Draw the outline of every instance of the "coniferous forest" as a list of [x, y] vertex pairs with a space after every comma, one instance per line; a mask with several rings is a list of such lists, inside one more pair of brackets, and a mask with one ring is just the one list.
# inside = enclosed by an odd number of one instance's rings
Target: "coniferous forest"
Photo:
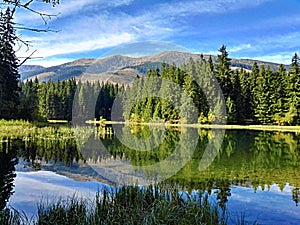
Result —
[[[124, 95], [124, 116], [133, 120], [144, 121], [156, 120], [160, 117], [163, 121], [184, 119], [185, 112], [188, 111], [195, 113], [192, 106], [197, 107], [198, 119], [198, 123], [213, 123], [214, 117], [208, 103], [208, 98], [213, 95], [216, 107], [218, 106], [219, 96], [214, 92], [211, 77], [215, 76], [221, 88], [226, 106], [227, 113], [226, 117], [228, 123], [239, 124], [255, 124], [296, 125], [300, 125], [300, 79], [299, 58], [296, 53], [292, 59], [291, 69], [288, 72], [282, 64], [275, 72], [269, 67], [262, 66], [260, 68], [255, 62], [250, 72], [244, 69], [231, 70], [230, 64], [230, 59], [226, 50], [226, 46], [223, 45], [219, 50], [219, 54], [217, 60], [213, 63], [212, 59], [206, 60], [202, 57], [196, 62], [190, 59], [188, 63], [178, 67], [171, 65], [164, 64], [161, 71], [157, 70], [151, 70], [147, 72], [146, 79], [142, 77], [136, 78], [132, 87], [128, 88]], [[165, 97], [164, 99], [152, 98], [147, 98], [141, 99], [136, 93], [143, 90], [151, 91], [150, 77], [159, 77], [170, 80], [178, 85], [171, 89], [162, 82], [158, 87]], [[182, 88], [185, 92], [194, 102], [186, 100], [186, 95], [179, 96], [180, 91], [175, 91], [178, 87]], [[168, 101], [175, 101], [179, 102], [180, 107], [175, 109]], [[134, 107], [126, 108], [127, 105], [131, 106], [130, 101], [137, 102]]]
[[[221, 97], [212, 82], [216, 82], [210, 78], [214, 76], [222, 91], [226, 108], [226, 119], [228, 123], [237, 124], [253, 124], [300, 125], [300, 60], [297, 54], [292, 57], [291, 66], [288, 72], [282, 64], [276, 71], [266, 66], [259, 67], [255, 62], [251, 71], [243, 69], [232, 69], [229, 56], [224, 44], [219, 50], [219, 54], [215, 63], [210, 57], [207, 61], [201, 56], [196, 62], [190, 58], [189, 62], [179, 67], [174, 64], [167, 64], [163, 63], [161, 69], [149, 70], [144, 77], [137, 76], [132, 85], [127, 87], [107, 83], [91, 82], [82, 83], [72, 78], [62, 81], [39, 82], [38, 79], [21, 82], [18, 70], [20, 63], [15, 54], [14, 46], [18, 37], [15, 34], [12, 13], [9, 8], [1, 14], [0, 25], [0, 118], [9, 119], [42, 120], [72, 120], [73, 99], [77, 89], [76, 103], [84, 116], [90, 108], [91, 99], [97, 99], [94, 115], [96, 119], [103, 118], [110, 119], [112, 106], [117, 95], [120, 95], [122, 100], [123, 118], [138, 122], [169, 121], [190, 122], [189, 115], [196, 115], [197, 120], [192, 123], [212, 123], [216, 118], [215, 111], [221, 104]], [[152, 83], [154, 78], [160, 78], [160, 83]], [[152, 92], [160, 93], [159, 96], [151, 96]], [[209, 102], [216, 107], [212, 112]]]

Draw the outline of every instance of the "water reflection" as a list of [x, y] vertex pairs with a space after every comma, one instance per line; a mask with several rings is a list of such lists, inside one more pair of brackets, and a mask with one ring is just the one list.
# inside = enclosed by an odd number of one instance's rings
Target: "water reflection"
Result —
[[[203, 170], [199, 170], [199, 165], [209, 141], [215, 138], [215, 132], [205, 129], [197, 129], [198, 139], [193, 140], [197, 145], [191, 157], [186, 157], [184, 150], [173, 155], [176, 147], [180, 142], [182, 132], [190, 132], [188, 128], [184, 130], [176, 129], [165, 129], [163, 138], [153, 135], [151, 141], [156, 143], [155, 149], [141, 151], [127, 147], [124, 143], [113, 135], [110, 128], [108, 136], [101, 132], [101, 138], [94, 133], [87, 132], [78, 145], [75, 139], [64, 138], [56, 139], [30, 138], [32, 139], [8, 141], [0, 143], [1, 193], [0, 205], [1, 209], [5, 207], [6, 203], [13, 192], [13, 181], [15, 177], [14, 167], [20, 161], [16, 168], [20, 171], [31, 171], [44, 170], [56, 172], [80, 181], [95, 180], [114, 185], [117, 179], [122, 185], [122, 177], [116, 178], [121, 173], [126, 174], [128, 171], [122, 167], [115, 174], [117, 166], [115, 162], [123, 162], [122, 166], [126, 165], [135, 171], [143, 170], [147, 166], [151, 166], [172, 156], [186, 161], [185, 165], [173, 176], [163, 181], [165, 185], [176, 184], [187, 191], [198, 190], [206, 191], [216, 196], [216, 200], [222, 208], [226, 208], [229, 200], [233, 198], [232, 191], [234, 187], [251, 187], [254, 191], [261, 190], [268, 190], [276, 183], [281, 191], [289, 184], [291, 188], [290, 194], [290, 201], [294, 201], [294, 205], [298, 207], [299, 201], [300, 176], [299, 172], [300, 164], [300, 134], [294, 133], [230, 130], [226, 131], [225, 138], [218, 154], [210, 166]], [[149, 135], [149, 126], [125, 128], [139, 139], [147, 139]], [[144, 174], [152, 179], [155, 174], [150, 170], [146, 170]], [[83, 152], [79, 151], [83, 145], [88, 151]], [[161, 170], [167, 169], [168, 164], [163, 166]], [[136, 179], [140, 174], [131, 174]]]
[[5, 142], [0, 142], [0, 210], [4, 209], [10, 197], [13, 193], [14, 184], [13, 183], [16, 176], [14, 166], [18, 163], [16, 151], [15, 150], [11, 143], [7, 141], [8, 142], [3, 141]]

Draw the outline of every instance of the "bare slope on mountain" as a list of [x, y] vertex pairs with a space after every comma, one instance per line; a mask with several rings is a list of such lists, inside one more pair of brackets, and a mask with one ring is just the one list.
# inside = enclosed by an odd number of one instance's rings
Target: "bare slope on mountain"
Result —
[[44, 67], [36, 65], [22, 65], [19, 70], [19, 71], [22, 75], [23, 73], [35, 71], [44, 69]]
[[[60, 65], [47, 68], [42, 68], [40, 67], [36, 70], [27, 70], [21, 71], [21, 76], [22, 80], [33, 79], [36, 77], [41, 81], [46, 81], [50, 79], [55, 80], [63, 80], [74, 77], [83, 81], [97, 81], [104, 82], [108, 81], [114, 83], [127, 84], [131, 83], [136, 75], [144, 75], [148, 69], [153, 69], [160, 68], [162, 63], [167, 63], [169, 64], [174, 63], [178, 66], [188, 62], [191, 57], [194, 60], [199, 60], [201, 56], [200, 54], [194, 54], [181, 52], [169, 51], [158, 54], [136, 58], [118, 55], [108, 57], [100, 59], [81, 59]], [[232, 59], [231, 62], [233, 67], [243, 68], [251, 70], [253, 63], [256, 62], [260, 65], [269, 65], [274, 71], [278, 68], [280, 64], [259, 61], [248, 59]], [[205, 59], [209, 59], [209, 55], [202, 55]], [[215, 61], [217, 57], [212, 56], [213, 61]]]

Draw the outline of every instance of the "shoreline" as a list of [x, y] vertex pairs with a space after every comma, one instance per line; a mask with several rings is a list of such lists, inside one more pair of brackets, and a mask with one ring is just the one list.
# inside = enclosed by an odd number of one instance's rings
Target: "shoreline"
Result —
[[300, 126], [291, 126], [269, 125], [233, 125], [223, 124], [225, 125], [219, 124], [179, 124], [157, 123], [148, 123], [142, 122], [144, 123], [133, 122], [111, 121], [99, 122], [101, 121], [86, 121], [86, 123], [91, 124], [96, 124], [94, 125], [100, 124], [111, 125], [120, 124], [129, 125], [148, 126], [169, 127], [197, 128], [210, 129], [241, 130], [249, 130], [268, 131], [272, 131], [293, 132], [299, 132], [300, 134]]

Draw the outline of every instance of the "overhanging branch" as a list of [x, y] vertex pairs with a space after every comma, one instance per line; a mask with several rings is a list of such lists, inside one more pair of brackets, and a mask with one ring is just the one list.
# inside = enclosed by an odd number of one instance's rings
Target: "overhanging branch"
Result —
[[[24, 3], [21, 2], [21, 0], [2, 0], [3, 2], [4, 3], [0, 3], [2, 5], [11, 5], [14, 7], [13, 14], [14, 14], [16, 8], [22, 8], [27, 10], [31, 12], [40, 16], [43, 21], [44, 21], [45, 25], [49, 23], [47, 22], [52, 19], [54, 17], [56, 17], [60, 14], [50, 14], [41, 12], [34, 9], [30, 7], [31, 3], [35, 2], [33, 1], [35, 0], [30, 0]], [[54, 6], [60, 2], [58, 1], [53, 0], [52, 3], [53, 7]], [[49, 0], [45, 0], [43, 1], [47, 3], [52, 2]]]
[[[19, 67], [23, 65], [28, 59], [32, 59], [33, 54], [38, 50], [36, 50], [32, 52], [29, 56], [25, 57], [25, 59], [17, 66]], [[20, 58], [20, 57], [19, 56], [19, 58]]]
[[27, 30], [35, 32], [53, 32], [57, 33], [61, 31], [59, 30], [53, 30], [49, 28], [45, 29], [32, 28], [26, 27], [16, 26], [13, 28], [20, 30]]

